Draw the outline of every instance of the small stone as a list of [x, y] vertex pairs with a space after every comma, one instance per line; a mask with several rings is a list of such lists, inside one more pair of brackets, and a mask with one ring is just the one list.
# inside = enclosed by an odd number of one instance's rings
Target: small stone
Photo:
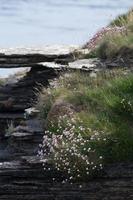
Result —
[[13, 132], [19, 132], [30, 133], [30, 135], [33, 131], [27, 126], [24, 126], [20, 125], [18, 126], [15, 128], [14, 128]]
[[12, 133], [13, 138], [14, 137], [19, 137], [17, 138], [21, 137], [19, 138], [23, 137], [32, 136], [32, 134], [31, 133], [19, 132], [16, 132]]
[[37, 108], [31, 107], [26, 109], [25, 108], [25, 112], [27, 116], [31, 116], [35, 115], [39, 113], [39, 110], [35, 109]]

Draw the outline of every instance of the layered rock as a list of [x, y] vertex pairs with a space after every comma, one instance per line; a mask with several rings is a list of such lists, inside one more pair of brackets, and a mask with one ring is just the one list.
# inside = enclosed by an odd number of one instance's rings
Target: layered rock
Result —
[[15, 121], [16, 126], [24, 117], [24, 110], [32, 106], [36, 100], [37, 96], [37, 92], [41, 89], [42, 85], [47, 87], [49, 83], [49, 79], [53, 79], [53, 78], [57, 77], [60, 72], [63, 72], [69, 69], [74, 70], [79, 70], [92, 71], [97, 70], [97, 67], [99, 67], [99, 61], [95, 60], [86, 60], [74, 61], [75, 57], [74, 56], [75, 47], [52, 47], [48, 46], [48, 47], [38, 49], [28, 48], [3, 49], [0, 49], [0, 68], [6, 68], [23, 67], [26, 69], [31, 69], [25, 72], [25, 75], [18, 78], [12, 77], [12, 80], [6, 80], [7, 84], [1, 86], [0, 89], [0, 127], [2, 131], [0, 135], [3, 135], [4, 130], [7, 125], [7, 121], [9, 124], [11, 120]]
[[78, 49], [77, 48], [76, 46], [43, 46], [45, 47], [35, 48], [16, 48], [4, 49], [0, 49], [0, 68], [11, 68], [24, 67], [28, 67], [29, 63], [32, 67], [36, 66], [37, 63], [44, 62], [54, 62], [61, 63], [63, 62], [68, 63], [68, 62], [73, 60], [74, 59], [73, 54], [74, 50]]
[[[25, 125], [16, 127], [8, 138], [8, 142], [6, 141], [0, 141], [0, 200], [8, 200], [6, 199], [15, 200], [53, 200], [89, 200], [99, 200], [103, 199], [114, 200], [128, 200], [132, 199], [133, 195], [133, 186], [132, 182], [133, 178], [133, 164], [129, 163], [125, 164], [117, 164], [108, 166], [95, 177], [94, 177], [85, 183], [63, 184], [62, 182], [64, 174], [58, 172], [53, 168], [51, 166], [47, 166], [47, 170], [44, 171], [41, 160], [37, 156], [37, 152], [39, 148], [39, 144], [42, 140], [42, 130], [36, 132], [35, 130], [31, 130], [29, 120], [34, 120], [34, 117], [25, 121]], [[54, 177], [56, 181], [52, 178]]]
[[[64, 50], [60, 48], [53, 48], [53, 50], [49, 48], [49, 53], [47, 48], [39, 50], [40, 49], [18, 49], [0, 50], [0, 67], [10, 68], [15, 67], [31, 67], [31, 70], [22, 78], [10, 84], [6, 84], [0, 88], [0, 126], [1, 130], [0, 134], [1, 138], [0, 143], [0, 200], [45, 200], [89, 200], [99, 200], [103, 199], [118, 200], [133, 199], [133, 187], [132, 183], [133, 177], [133, 164], [121, 164], [109, 166], [95, 178], [87, 183], [82, 184], [82, 186], [75, 184], [72, 185], [68, 184], [62, 185], [62, 178], [63, 175], [58, 173], [53, 169], [47, 171], [43, 171], [43, 167], [41, 162], [37, 155], [40, 143], [42, 143], [43, 131], [42, 125], [36, 117], [37, 110], [30, 108], [35, 103], [37, 96], [37, 92], [41, 89], [42, 85], [47, 87], [49, 83], [49, 79], [52, 79], [58, 76], [58, 72], [70, 69], [73, 70], [82, 70], [95, 73], [98, 71], [106, 68], [106, 66], [110, 67], [112, 64], [107, 65], [96, 59], [90, 60], [82, 60], [74, 61], [73, 49], [68, 49]], [[59, 106], [65, 113], [67, 109], [70, 113], [74, 111], [74, 108], [59, 101], [51, 110], [51, 113], [48, 118], [56, 116], [57, 111], [60, 112]], [[4, 135], [5, 129], [10, 121], [13, 121], [13, 130]], [[57, 182], [53, 182], [52, 177], [56, 177]], [[27, 115], [31, 115], [27, 120]]]
[[[133, 196], [133, 186], [132, 182], [133, 178], [133, 165], [130, 164], [124, 165], [111, 166], [104, 171], [103, 175], [100, 176], [91, 180], [87, 183], [85, 183], [80, 186], [80, 183], [71, 185], [67, 184], [63, 185], [60, 180], [61, 175], [54, 170], [48, 171], [44, 171], [40, 162], [36, 157], [30, 156], [23, 157], [22, 156], [21, 160], [17, 160], [7, 161], [0, 164], [0, 200], [8, 200], [6, 199], [14, 200], [45, 200], [78, 200], [76, 199], [83, 200], [99, 200], [103, 199], [114, 200], [131, 200]], [[57, 178], [58, 182], [53, 182], [52, 179], [53, 176]]]

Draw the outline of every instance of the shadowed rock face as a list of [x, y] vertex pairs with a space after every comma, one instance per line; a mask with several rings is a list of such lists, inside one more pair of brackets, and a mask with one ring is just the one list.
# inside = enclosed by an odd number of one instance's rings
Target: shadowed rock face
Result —
[[[3, 200], [37, 200], [69, 200], [99, 200], [103, 199], [114, 200], [131, 200], [133, 193], [133, 182], [132, 184], [133, 176], [133, 165], [125, 165], [111, 166], [104, 171], [103, 175], [93, 179], [88, 182], [83, 184], [82, 188], [79, 188], [79, 185], [75, 184], [71, 185], [67, 184], [63, 185], [61, 183], [61, 174], [57, 173], [54, 169], [50, 171], [44, 171], [40, 162], [36, 157], [32, 156], [22, 156], [21, 159], [17, 160], [8, 161], [0, 163], [0, 199]], [[58, 182], [53, 182], [52, 179], [53, 176], [57, 178]]]
[[24, 111], [25, 109], [31, 107], [35, 102], [37, 97], [37, 93], [39, 89], [40, 91], [42, 86], [46, 86], [47, 87], [49, 83], [49, 79], [53, 79], [53, 78], [57, 77], [57, 73], [52, 69], [44, 67], [42, 70], [42, 68], [32, 69], [21, 79], [16, 83], [10, 84], [5, 85], [0, 87], [0, 127], [1, 131], [0, 132], [0, 136], [4, 136], [5, 128], [7, 128], [7, 124], [10, 124], [10, 121], [15, 121], [13, 122], [17, 125], [24, 117]]

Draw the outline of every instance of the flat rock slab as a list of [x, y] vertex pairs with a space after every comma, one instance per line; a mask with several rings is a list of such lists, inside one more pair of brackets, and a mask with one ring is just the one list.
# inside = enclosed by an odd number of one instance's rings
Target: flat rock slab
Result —
[[31, 133], [21, 132], [14, 132], [13, 134], [12, 132], [12, 137], [20, 138], [25, 137], [32, 136], [32, 134]]
[[92, 59], [83, 59], [77, 60], [73, 62], [70, 62], [68, 67], [72, 69], [81, 69], [85, 70], [86, 68], [86, 70], [97, 69], [101, 67], [101, 65], [102, 65], [100, 60], [96, 58]]
[[28, 164], [40, 164], [41, 163], [42, 165], [42, 162], [39, 158], [38, 156], [22, 156], [21, 159], [22, 161]]
[[0, 170], [2, 169], [6, 170], [4, 169], [15, 169], [21, 166], [21, 162], [20, 161], [16, 161], [12, 160], [14, 161], [0, 162]]
[[78, 49], [78, 46], [71, 46], [73, 45], [67, 46], [61, 46], [55, 45], [53, 46], [43, 46], [36, 48], [38, 47], [24, 48], [20, 48], [22, 47], [16, 48], [0, 49], [0, 68], [11, 68], [24, 67], [28, 67], [28, 64], [35, 64], [39, 62], [50, 62], [54, 61], [59, 62], [67, 62], [71, 60], [73, 60], [73, 55], [72, 55], [75, 50]]
[[63, 45], [51, 45], [53, 46], [48, 45], [47, 46], [33, 47], [29, 47], [25, 48], [21, 47], [15, 48], [9, 48], [5, 49], [5, 48], [0, 49], [0, 53], [2, 57], [2, 53], [4, 55], [21, 55], [34, 54], [51, 55], [67, 55], [72, 52], [78, 48], [78, 46], [74, 45], [67, 45], [69, 46]]
[[81, 70], [85, 71], [86, 69], [86, 71], [93, 70], [95, 71], [96, 68], [96, 70], [99, 69], [103, 69], [104, 67], [103, 63], [98, 59], [96, 58], [92, 58], [94, 59], [79, 59], [75, 61], [71, 62], [69, 62], [69, 63], [65, 65], [66, 64], [62, 64], [58, 63], [60, 64], [53, 62], [44, 62], [38, 63], [38, 65], [49, 68], [52, 68], [57, 70], [68, 69]]

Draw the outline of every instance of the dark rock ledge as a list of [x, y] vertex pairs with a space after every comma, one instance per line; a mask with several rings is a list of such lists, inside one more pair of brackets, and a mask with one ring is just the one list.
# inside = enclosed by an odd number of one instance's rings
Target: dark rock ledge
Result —
[[59, 174], [53, 170], [54, 171], [48, 172], [44, 172], [41, 163], [39, 163], [37, 159], [32, 157], [22, 157], [17, 160], [8, 161], [6, 162], [0, 163], [0, 200], [8, 200], [6, 199], [14, 200], [54, 200], [129, 200], [133, 199], [133, 164], [126, 165], [110, 166], [109, 169], [107, 168], [102, 176], [97, 177], [87, 183], [82, 184], [82, 186], [75, 184], [72, 185], [68, 184], [63, 185], [60, 181], [56, 182], [52, 182], [52, 176], [59, 178]]
[[[22, 78], [17, 81], [10, 83], [0, 87], [0, 130], [1, 128], [0, 137], [0, 200], [8, 200], [6, 199], [15, 200], [129, 200], [133, 199], [133, 163], [115, 165], [109, 166], [97, 177], [87, 183], [82, 184], [82, 187], [76, 184], [71, 185], [67, 184], [65, 185], [61, 184], [61, 175], [54, 170], [50, 171], [44, 171], [41, 163], [37, 156], [38, 147], [42, 140], [43, 132], [41, 122], [33, 115], [28, 119], [25, 120], [24, 114], [26, 109], [32, 106], [36, 100], [36, 92], [43, 85], [47, 87], [50, 79], [56, 78], [60, 72], [68, 69], [75, 70], [79, 70], [91, 72], [95, 72], [118, 65], [118, 61], [110, 62], [102, 62], [98, 59], [80, 60], [75, 61], [73, 51], [76, 47], [49, 47], [51, 46], [38, 49], [27, 48], [5, 49], [0, 49], [0, 68], [28, 67], [32, 68]], [[11, 133], [5, 132], [5, 129], [10, 121], [13, 121], [15, 126]], [[58, 182], [52, 182], [52, 176], [57, 177]]]

